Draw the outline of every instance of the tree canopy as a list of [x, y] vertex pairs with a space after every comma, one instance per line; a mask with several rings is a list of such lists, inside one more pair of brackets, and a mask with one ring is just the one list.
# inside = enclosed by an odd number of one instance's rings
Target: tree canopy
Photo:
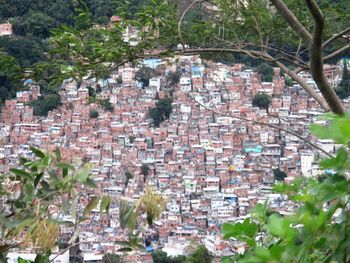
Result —
[[344, 60], [344, 62], [342, 78], [341, 82], [340, 82], [338, 87], [336, 88], [336, 92], [340, 98], [345, 98], [350, 96], [350, 73], [347, 66], [346, 60]]
[[156, 102], [156, 107], [152, 108], [149, 110], [149, 114], [153, 121], [153, 124], [156, 126], [154, 127], [159, 127], [160, 123], [161, 123], [170, 117], [170, 115], [172, 112], [172, 99], [167, 97], [168, 98], [160, 99]]
[[266, 109], [267, 113], [268, 111], [269, 106], [271, 102], [271, 101], [270, 97], [265, 93], [259, 93], [254, 96], [252, 103], [253, 106], [258, 107], [262, 109]]
[[275, 180], [280, 181], [284, 181], [284, 180], [287, 176], [286, 172], [285, 172], [281, 170], [279, 169], [281, 168], [276, 168], [278, 169], [274, 169], [273, 172]]

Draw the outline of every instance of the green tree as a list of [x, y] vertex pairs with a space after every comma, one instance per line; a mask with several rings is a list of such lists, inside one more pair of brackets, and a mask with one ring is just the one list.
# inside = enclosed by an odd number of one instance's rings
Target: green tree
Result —
[[0, 38], [0, 47], [9, 55], [15, 58], [21, 67], [28, 67], [40, 61], [44, 60], [44, 53], [43, 53], [46, 49], [44, 43], [39, 39], [32, 37], [28, 37], [24, 38], [12, 38], [14, 39], [6, 38]]
[[170, 117], [170, 115], [172, 112], [172, 99], [167, 97], [168, 98], [160, 99], [156, 102], [156, 107], [149, 110], [149, 115], [152, 119], [155, 126], [155, 127], [159, 127], [160, 123], [161, 123]]
[[344, 60], [344, 62], [342, 78], [341, 82], [339, 83], [339, 87], [335, 88], [336, 92], [340, 98], [345, 98], [350, 96], [350, 74], [348, 69], [347, 66], [346, 60]]
[[166, 75], [168, 85], [173, 86], [174, 86], [179, 83], [182, 73], [181, 70], [178, 69], [174, 72], [169, 72], [167, 76]]
[[21, 72], [21, 68], [20, 66], [14, 57], [6, 55], [0, 52], [0, 104], [4, 102], [7, 99], [13, 98], [15, 95], [17, 90], [23, 86], [20, 80], [22, 76]]
[[126, 188], [128, 184], [130, 179], [134, 178], [134, 175], [130, 172], [126, 171], [128, 172], [125, 172], [125, 179], [126, 177], [125, 182], [125, 186]]
[[99, 116], [99, 114], [97, 110], [93, 109], [91, 109], [89, 113], [89, 117], [92, 118], [98, 118]]
[[143, 175], [144, 181], [145, 183], [146, 181], [146, 179], [149, 173], [150, 169], [148, 165], [144, 163], [143, 163], [140, 169], [141, 169], [141, 174]]
[[119, 255], [108, 253], [106, 253], [103, 258], [103, 263], [122, 263], [123, 261], [121, 256]]
[[101, 100], [100, 102], [101, 106], [105, 109], [104, 110], [108, 111], [113, 112], [114, 108], [113, 104], [107, 99], [108, 100]]
[[18, 27], [22, 27], [22, 30], [24, 34], [28, 34], [44, 39], [49, 37], [50, 35], [50, 30], [55, 27], [55, 23], [54, 19], [47, 15], [41, 12], [36, 12], [30, 11], [28, 15], [25, 19], [19, 26], [19, 24], [15, 25]]
[[166, 252], [161, 251], [157, 251], [157, 252], [152, 253], [152, 258], [154, 263], [166, 263], [170, 262]]
[[101, 85], [97, 84], [96, 87], [96, 93], [98, 94], [102, 92], [102, 88]]
[[274, 72], [273, 71], [273, 67], [266, 63], [262, 63], [257, 67], [257, 71], [260, 75], [261, 79], [261, 81], [266, 82], [272, 82]]
[[285, 77], [285, 85], [289, 87], [293, 85], [293, 82], [291, 78], [289, 77]]
[[96, 93], [95, 89], [90, 86], [86, 87], [88, 88], [88, 91], [89, 97], [96, 97]]
[[141, 82], [142, 88], [148, 87], [149, 85], [149, 80], [153, 77], [155, 76], [155, 71], [151, 68], [143, 66], [144, 67], [139, 68], [139, 69], [136, 73], [136, 79], [140, 84]]
[[33, 108], [33, 114], [39, 116], [45, 116], [47, 115], [49, 111], [51, 111], [57, 108], [61, 103], [59, 95], [55, 94], [48, 94], [50, 95], [45, 95], [40, 97], [36, 100], [31, 103], [31, 104]]
[[185, 262], [188, 263], [211, 263], [212, 261], [212, 257], [204, 245], [199, 245], [197, 249], [189, 256], [186, 258]]
[[153, 262], [156, 263], [181, 263], [185, 262], [186, 257], [184, 256], [169, 257], [166, 252], [161, 251], [157, 251], [152, 253]]
[[133, 143], [136, 138], [136, 136], [132, 135], [129, 136], [129, 141], [132, 145]]
[[268, 109], [271, 102], [270, 97], [265, 93], [259, 93], [255, 95], [253, 99], [252, 104], [254, 107], [258, 107], [262, 109], [265, 109], [268, 113]]
[[284, 181], [284, 180], [287, 176], [287, 174], [285, 172], [280, 170], [280, 168], [276, 168], [278, 169], [274, 169], [273, 172], [275, 180], [280, 181]]

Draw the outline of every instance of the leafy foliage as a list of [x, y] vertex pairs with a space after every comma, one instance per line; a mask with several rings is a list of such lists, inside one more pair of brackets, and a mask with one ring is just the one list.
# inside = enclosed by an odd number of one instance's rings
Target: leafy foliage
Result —
[[156, 193], [149, 189], [148, 188], [144, 195], [135, 203], [133, 203], [133, 200], [129, 200], [125, 198], [121, 198], [120, 202], [119, 213], [119, 220], [121, 228], [128, 228], [131, 232], [137, 225], [137, 216], [140, 215], [146, 214], [148, 226], [152, 226], [154, 219], [159, 217], [164, 209], [164, 202], [162, 196]]
[[137, 204], [137, 210], [141, 212], [141, 213], [145, 213], [147, 217], [147, 222], [149, 226], [153, 225], [154, 218], [155, 219], [159, 218], [161, 214], [164, 209], [164, 202], [162, 196], [156, 193], [149, 189], [147, 189], [145, 194], [140, 198]]
[[313, 125], [312, 131], [323, 138], [333, 139], [344, 145], [338, 152], [336, 157], [323, 159], [320, 164], [322, 169], [332, 170], [332, 174], [326, 174], [319, 178], [303, 179], [305, 178], [296, 179], [292, 184], [278, 184], [274, 187], [275, 192], [287, 195], [289, 199], [297, 204], [298, 209], [291, 215], [282, 216], [276, 212], [267, 211], [267, 205], [258, 204], [251, 212], [251, 218], [235, 224], [227, 223], [223, 225], [222, 232], [225, 238], [234, 238], [246, 242], [249, 248], [243, 255], [238, 255], [234, 258], [239, 262], [349, 262], [350, 238], [348, 234], [350, 230], [349, 221], [350, 217], [348, 204], [350, 181], [346, 175], [350, 166], [349, 159], [350, 125], [348, 116], [338, 116], [328, 115], [329, 124], [325, 127]]
[[126, 177], [125, 182], [125, 186], [126, 188], [128, 184], [130, 179], [134, 178], [134, 176], [131, 172], [127, 171], [126, 173], [125, 171], [125, 179]]
[[266, 63], [261, 63], [257, 68], [258, 73], [260, 74], [261, 80], [261, 81], [266, 82], [272, 82], [273, 76], [273, 67]]
[[128, 235], [128, 239], [125, 241], [117, 241], [116, 243], [122, 246], [118, 251], [124, 252], [137, 251], [144, 251], [145, 249], [146, 248], [142, 245], [142, 241], [140, 237], [139, 238], [140, 233], [138, 232], [134, 233], [130, 232]]
[[130, 230], [131, 230], [135, 228], [137, 223], [137, 218], [135, 210], [135, 205], [127, 200], [122, 199], [120, 200], [119, 209], [119, 217], [120, 227], [122, 228], [126, 228], [126, 227]]
[[147, 164], [143, 163], [141, 167], [141, 174], [142, 174], [144, 178], [144, 182], [146, 182], [146, 179], [149, 173], [150, 168], [149, 167]]
[[149, 80], [153, 77], [155, 76], [155, 70], [154, 70], [151, 68], [143, 66], [136, 72], [136, 79], [140, 84], [141, 82], [142, 88], [148, 87], [149, 85]]
[[340, 98], [345, 98], [350, 96], [350, 73], [347, 67], [347, 64], [345, 60], [344, 61], [343, 72], [342, 79], [339, 85], [335, 90], [337, 94]]
[[33, 114], [39, 116], [45, 116], [49, 113], [48, 112], [53, 110], [58, 107], [61, 103], [59, 95], [55, 94], [48, 94], [50, 95], [45, 95], [40, 97], [36, 100], [31, 103], [31, 105], [33, 108]]
[[273, 170], [275, 180], [280, 181], [284, 181], [284, 180], [287, 176], [287, 174], [283, 171], [282, 171], [278, 168]]
[[156, 107], [149, 110], [149, 114], [153, 121], [153, 124], [156, 126], [154, 127], [159, 127], [160, 123], [161, 123], [170, 117], [170, 115], [172, 112], [172, 99], [167, 97], [168, 98], [161, 99], [156, 102]]
[[106, 253], [103, 258], [103, 262], [106, 263], [122, 263], [122, 257], [119, 255], [108, 253]]
[[204, 245], [199, 245], [197, 249], [189, 256], [186, 258], [185, 262], [188, 263], [208, 263], [212, 262], [212, 257]]
[[169, 72], [167, 76], [167, 82], [169, 86], [174, 86], [179, 83], [182, 73], [181, 70], [178, 69], [174, 72]]
[[[71, 165], [63, 161], [59, 149], [56, 149], [54, 154], [46, 153], [38, 149], [30, 147], [34, 159], [20, 158], [20, 167], [11, 169], [9, 175], [0, 175], [0, 182], [6, 182], [6, 187], [1, 184], [0, 191], [0, 198], [2, 205], [0, 208], [0, 227], [2, 230], [0, 233], [0, 255], [5, 256], [10, 247], [16, 247], [22, 244], [32, 244], [39, 248], [39, 258], [50, 253], [51, 249], [56, 243], [59, 231], [60, 224], [73, 225], [72, 222], [63, 221], [60, 219], [62, 215], [70, 215], [78, 221], [82, 220], [76, 212], [76, 204], [81, 195], [76, 189], [79, 185], [83, 185], [94, 188], [95, 184], [89, 173], [89, 167], [85, 166], [78, 169]], [[101, 198], [94, 197], [86, 207], [84, 213], [84, 218], [100, 202], [100, 212], [108, 211], [111, 200], [107, 195]], [[50, 207], [57, 207], [57, 212], [53, 213]]]
[[91, 118], [98, 118], [99, 116], [99, 114], [97, 110], [92, 109], [91, 111], [90, 109], [89, 116]]
[[105, 110], [111, 112], [113, 112], [114, 108], [113, 104], [107, 99], [108, 100], [100, 100], [99, 102], [103, 108]]
[[252, 106], [258, 107], [262, 109], [266, 109], [267, 113], [268, 111], [268, 109], [271, 102], [270, 97], [265, 93], [259, 93], [254, 96], [252, 104], [254, 105]]
[[153, 262], [156, 263], [180, 263], [185, 262], [186, 257], [181, 255], [179, 256], [174, 257], [168, 256], [166, 252], [161, 251], [157, 251], [157, 252], [152, 253]]
[[21, 72], [21, 68], [19, 64], [17, 62], [14, 57], [7, 55], [6, 55], [2, 52], [0, 52], [0, 104], [6, 100], [15, 96], [15, 93], [22, 85], [20, 81], [22, 75]]

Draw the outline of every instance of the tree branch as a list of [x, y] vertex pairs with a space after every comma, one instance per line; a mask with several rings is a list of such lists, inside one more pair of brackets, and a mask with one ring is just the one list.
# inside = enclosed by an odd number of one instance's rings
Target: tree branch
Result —
[[340, 32], [334, 35], [327, 40], [323, 43], [322, 48], [323, 49], [332, 42], [338, 38], [343, 36], [345, 34], [349, 32], [350, 32], [350, 27], [347, 28]]
[[310, 96], [316, 100], [321, 107], [321, 108], [327, 112], [330, 110], [330, 109], [324, 98], [318, 95], [314, 89], [309, 85], [307, 83], [303, 78], [299, 76], [296, 72], [289, 69], [285, 65], [278, 61], [275, 63], [289, 76], [293, 79], [298, 82], [298, 83]]
[[310, 51], [310, 68], [311, 74], [318, 87], [329, 106], [332, 111], [337, 114], [343, 115], [345, 112], [344, 106], [335, 92], [324, 73], [323, 67], [322, 44], [322, 40], [324, 25], [324, 17], [315, 0], [305, 0], [309, 10], [315, 20], [315, 24], [312, 41], [311, 41], [309, 49]]
[[338, 56], [347, 51], [350, 49], [350, 44], [348, 44], [346, 45], [341, 48], [340, 48], [332, 53], [323, 57], [323, 60], [326, 61]]
[[272, 4], [276, 7], [279, 12], [286, 21], [293, 29], [302, 39], [308, 46], [312, 41], [312, 36], [300, 22], [297, 18], [293, 13], [283, 1], [284, 0], [271, 0]]

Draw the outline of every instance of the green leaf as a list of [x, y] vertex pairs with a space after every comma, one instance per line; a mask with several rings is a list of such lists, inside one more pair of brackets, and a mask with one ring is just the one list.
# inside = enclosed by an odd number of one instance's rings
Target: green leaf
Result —
[[278, 262], [279, 262], [281, 258], [284, 251], [285, 251], [285, 247], [282, 246], [278, 244], [276, 244], [269, 249], [270, 251], [271, 257], [277, 261]]
[[19, 257], [18, 259], [18, 263], [35, 263], [32, 261], [23, 259]]
[[83, 184], [85, 185], [92, 188], [96, 188], [97, 186], [94, 180], [90, 178], [87, 178], [86, 182]]
[[264, 205], [259, 203], [253, 208], [251, 209], [250, 213], [254, 219], [255, 219], [262, 223], [266, 223], [267, 218], [266, 213], [267, 215], [267, 203], [266, 201]]
[[61, 152], [59, 147], [56, 147], [55, 150], [55, 155], [57, 159], [57, 161], [61, 161], [62, 157]]
[[89, 176], [89, 171], [87, 167], [85, 167], [81, 169], [77, 174], [77, 181], [81, 183], [86, 183]]
[[55, 166], [58, 168], [63, 169], [72, 170], [74, 171], [75, 169], [72, 165], [65, 163], [59, 163]]
[[35, 259], [34, 262], [35, 263], [47, 263], [49, 262], [49, 258], [51, 253], [47, 253], [49, 254], [38, 254]]
[[52, 159], [51, 156], [47, 155], [42, 159], [43, 164], [46, 166], [46, 167], [50, 165]]
[[26, 196], [26, 201], [32, 201], [33, 198], [34, 190], [33, 184], [29, 183], [26, 183], [24, 186], [24, 193]]
[[104, 209], [108, 215], [109, 212], [109, 209], [111, 201], [111, 197], [109, 196], [103, 196], [101, 201], [100, 208], [100, 217], [101, 219]]
[[131, 247], [124, 247], [117, 250], [120, 252], [129, 252], [133, 250]]
[[258, 230], [258, 226], [256, 223], [252, 223], [251, 224], [250, 219], [246, 219], [241, 223], [233, 223], [235, 224], [227, 223], [223, 223], [221, 231], [224, 236], [225, 239], [229, 239], [227, 238], [233, 237], [242, 241], [246, 241], [249, 246], [253, 247], [256, 245], [255, 238], [256, 235]]
[[343, 147], [339, 149], [335, 158], [331, 158], [325, 159], [320, 162], [320, 165], [322, 169], [333, 169], [339, 171], [343, 171], [344, 169], [348, 169], [350, 166], [350, 162], [348, 157], [348, 153]]
[[12, 168], [10, 170], [11, 174], [12, 173], [19, 176], [23, 177], [24, 179], [31, 180], [33, 179], [32, 175], [27, 172], [23, 170]]
[[255, 250], [256, 256], [264, 261], [269, 261], [271, 257], [270, 251], [266, 248], [258, 246], [258, 247], [255, 248]]
[[86, 217], [98, 204], [100, 200], [100, 198], [95, 196], [96, 197], [92, 197], [88, 204], [85, 208], [83, 214], [84, 217]]
[[27, 218], [23, 220], [22, 221], [22, 222], [18, 224], [18, 226], [16, 228], [17, 233], [18, 233], [24, 228], [28, 226], [33, 224], [37, 219], [35, 218]]
[[275, 236], [277, 236], [290, 240], [294, 238], [295, 234], [295, 230], [290, 227], [290, 222], [278, 215], [279, 214], [274, 213], [269, 217], [268, 228], [269, 233]]
[[45, 154], [40, 150], [36, 148], [31, 146], [30, 149], [35, 155], [41, 159], [43, 159], [45, 156]]
[[233, 257], [225, 256], [223, 257], [221, 257], [220, 262], [221, 263], [234, 263], [234, 261]]
[[34, 188], [36, 188], [39, 183], [41, 178], [43, 177], [44, 173], [42, 172], [38, 174], [37, 174], [34, 181]]

